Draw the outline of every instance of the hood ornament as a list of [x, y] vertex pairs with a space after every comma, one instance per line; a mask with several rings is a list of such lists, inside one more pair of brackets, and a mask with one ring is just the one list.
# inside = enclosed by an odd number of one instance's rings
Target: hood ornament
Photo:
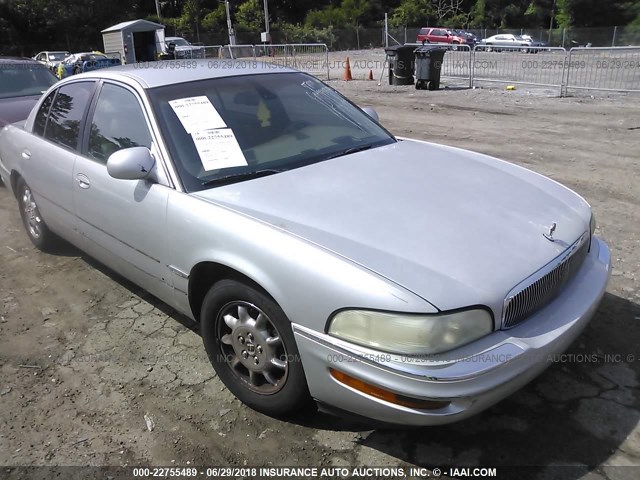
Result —
[[543, 233], [543, 236], [547, 239], [552, 242], [555, 242], [555, 238], [553, 236], [557, 226], [556, 222], [552, 222], [551, 226], [549, 228], [548, 233]]

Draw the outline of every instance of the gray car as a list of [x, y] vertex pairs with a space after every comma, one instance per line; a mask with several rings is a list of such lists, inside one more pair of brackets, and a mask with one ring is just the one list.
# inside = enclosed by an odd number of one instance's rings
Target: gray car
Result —
[[272, 416], [298, 411], [312, 399], [326, 408], [393, 424], [430, 425], [458, 421], [491, 406], [541, 373], [581, 333], [599, 305], [611, 271], [608, 245], [594, 235], [595, 221], [590, 207], [582, 197], [552, 180], [518, 166], [477, 153], [421, 141], [394, 138], [376, 119], [312, 76], [271, 65], [224, 65], [218, 69], [203, 60], [186, 69], [180, 62], [119, 67], [73, 76], [52, 87], [32, 111], [23, 129], [11, 125], [0, 132], [0, 174], [16, 195], [28, 237], [36, 246], [46, 250], [59, 235], [200, 324], [205, 348], [220, 379], [243, 403]]

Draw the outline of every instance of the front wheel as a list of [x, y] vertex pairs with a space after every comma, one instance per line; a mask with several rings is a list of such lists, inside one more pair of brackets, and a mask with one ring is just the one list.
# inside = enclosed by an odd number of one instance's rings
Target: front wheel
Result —
[[45, 251], [49, 249], [55, 245], [56, 238], [54, 234], [50, 231], [41, 215], [33, 194], [30, 188], [22, 178], [19, 178], [17, 183], [18, 201], [23, 224], [32, 243], [40, 250]]
[[310, 400], [304, 372], [290, 322], [280, 307], [270, 298], [258, 290], [233, 280], [223, 280], [215, 284], [206, 295], [201, 312], [202, 337], [209, 358], [219, 378], [235, 396], [248, 406], [267, 415], [282, 416], [298, 410]]

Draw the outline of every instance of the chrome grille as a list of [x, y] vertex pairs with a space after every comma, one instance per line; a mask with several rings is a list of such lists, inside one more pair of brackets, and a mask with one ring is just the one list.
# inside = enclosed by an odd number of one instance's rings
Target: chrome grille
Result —
[[589, 248], [589, 234], [585, 234], [557, 260], [555, 264], [542, 270], [540, 274], [530, 278], [525, 285], [521, 284], [514, 289], [506, 298], [503, 313], [502, 328], [507, 329], [515, 326], [543, 307], [556, 297], [562, 290], [564, 286], [575, 274], [579, 269], [587, 256]]

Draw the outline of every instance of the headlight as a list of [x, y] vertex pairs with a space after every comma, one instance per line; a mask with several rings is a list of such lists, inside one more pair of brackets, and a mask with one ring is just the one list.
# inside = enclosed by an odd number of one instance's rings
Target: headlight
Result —
[[444, 352], [471, 342], [492, 332], [494, 323], [490, 313], [482, 308], [457, 312], [433, 315], [380, 313], [372, 311], [348, 310], [340, 312], [333, 317], [329, 329], [329, 334], [347, 341], [382, 351], [411, 355], [426, 355]]

